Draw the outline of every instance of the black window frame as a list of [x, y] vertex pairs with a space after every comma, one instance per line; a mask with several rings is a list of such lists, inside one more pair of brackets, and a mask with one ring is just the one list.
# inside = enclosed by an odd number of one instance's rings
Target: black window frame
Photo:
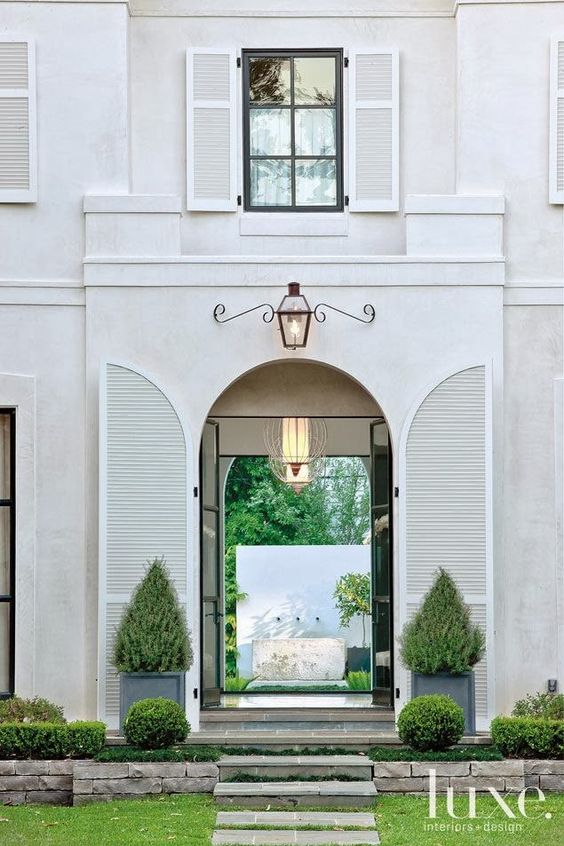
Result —
[[14, 695], [15, 688], [15, 561], [16, 495], [16, 416], [15, 409], [0, 408], [0, 416], [10, 416], [10, 442], [9, 446], [10, 464], [10, 494], [8, 499], [0, 499], [0, 509], [6, 508], [10, 510], [9, 529], [10, 534], [9, 551], [10, 559], [9, 566], [10, 592], [6, 594], [0, 594], [0, 604], [8, 604], [10, 617], [9, 635], [10, 641], [8, 645], [9, 653], [9, 689], [5, 691], [0, 689], [0, 699], [5, 699]]
[[[242, 51], [243, 153], [244, 196], [243, 207], [246, 212], [261, 213], [343, 213], [345, 204], [343, 180], [343, 78], [344, 57], [342, 48], [329, 49], [319, 48], [307, 49], [250, 49]], [[263, 158], [282, 158], [291, 160], [292, 170], [292, 204], [283, 206], [254, 206], [250, 204], [250, 165], [251, 161], [250, 148], [250, 85], [249, 60], [253, 58], [265, 58], [270, 57], [289, 58], [291, 62], [291, 98], [289, 106], [280, 106], [291, 109], [292, 118], [296, 108], [328, 108], [323, 104], [307, 106], [303, 104], [296, 106], [294, 102], [294, 82], [293, 59], [305, 57], [334, 58], [336, 67], [335, 94], [336, 129], [336, 204], [332, 206], [325, 205], [309, 206], [295, 205], [295, 160], [317, 160], [321, 158], [334, 158], [319, 156], [296, 156], [294, 149], [294, 120], [291, 121], [292, 153], [288, 156], [267, 156]], [[270, 103], [267, 107], [273, 108]]]

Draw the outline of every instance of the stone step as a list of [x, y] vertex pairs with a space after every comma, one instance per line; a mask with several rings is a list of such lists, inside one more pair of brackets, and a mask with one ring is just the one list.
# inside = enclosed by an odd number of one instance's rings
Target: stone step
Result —
[[266, 826], [282, 828], [297, 828], [306, 826], [331, 827], [337, 828], [352, 827], [359, 829], [370, 829], [375, 828], [376, 823], [374, 815], [370, 813], [352, 812], [339, 812], [323, 811], [319, 812], [293, 811], [241, 811], [233, 812], [226, 811], [217, 813], [216, 825], [228, 828], [239, 827], [247, 828], [257, 826]]
[[217, 763], [220, 769], [220, 781], [226, 781], [239, 774], [273, 778], [279, 777], [283, 778], [294, 777], [298, 779], [308, 776], [331, 776], [337, 779], [342, 776], [351, 777], [358, 781], [370, 781], [373, 776], [373, 766], [371, 760], [362, 755], [292, 756], [269, 756], [251, 755], [249, 756], [226, 756]]
[[276, 750], [287, 750], [314, 749], [320, 747], [347, 749], [356, 752], [365, 752], [375, 745], [401, 745], [395, 732], [321, 730], [309, 731], [268, 730], [250, 732], [231, 729], [223, 731], [207, 731], [190, 734], [185, 742], [191, 745], [218, 745], [224, 747]]
[[377, 831], [300, 831], [290, 830], [276, 831], [236, 830], [217, 830], [213, 833], [212, 846], [256, 846], [282, 846], [286, 844], [295, 844], [295, 846], [362, 846], [374, 846], [380, 843]]
[[201, 725], [201, 734], [205, 735], [210, 734], [240, 732], [258, 733], [275, 731], [280, 732], [285, 731], [293, 734], [297, 732], [301, 733], [308, 732], [312, 733], [333, 731], [345, 733], [356, 733], [369, 732], [374, 735], [383, 732], [388, 733], [394, 731], [395, 725], [394, 721], [383, 722], [341, 721], [329, 719], [322, 721], [311, 721], [305, 715], [300, 722], [287, 722], [283, 720], [274, 720], [268, 723], [260, 721], [223, 722], [205, 723]]
[[213, 791], [217, 805], [237, 805], [249, 808], [273, 808], [302, 806], [309, 807], [371, 807], [376, 797], [376, 790], [373, 781], [340, 782], [336, 781], [316, 782], [296, 782], [242, 783], [218, 783]]
[[201, 723], [234, 722], [258, 721], [269, 723], [273, 721], [294, 722], [322, 722], [326, 721], [349, 722], [393, 722], [395, 718], [393, 709], [372, 707], [344, 708], [310, 707], [304, 708], [256, 708], [218, 708], [203, 710], [200, 715]]

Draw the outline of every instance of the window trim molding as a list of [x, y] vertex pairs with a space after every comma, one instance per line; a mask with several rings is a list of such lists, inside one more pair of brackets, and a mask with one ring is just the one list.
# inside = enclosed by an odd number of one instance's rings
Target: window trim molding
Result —
[[[241, 50], [242, 78], [242, 147], [243, 161], [242, 165], [243, 185], [242, 207], [245, 213], [279, 214], [284, 212], [290, 214], [328, 214], [343, 213], [345, 209], [344, 174], [344, 48], [311, 48], [281, 49], [269, 48], [267, 49], [245, 49]], [[269, 57], [292, 58], [296, 56], [311, 57], [330, 57], [336, 59], [336, 98], [335, 102], [336, 120], [336, 141], [337, 201], [335, 206], [252, 206], [249, 201], [250, 197], [250, 137], [249, 124], [250, 120], [249, 81], [249, 58]], [[291, 104], [290, 109], [294, 112], [295, 104]], [[292, 152], [291, 159], [299, 158]]]

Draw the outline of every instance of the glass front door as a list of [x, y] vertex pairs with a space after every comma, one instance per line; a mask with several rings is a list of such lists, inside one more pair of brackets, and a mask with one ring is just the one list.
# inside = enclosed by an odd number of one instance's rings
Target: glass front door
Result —
[[372, 578], [372, 623], [373, 703], [393, 708], [393, 620], [392, 587], [392, 559], [391, 540], [392, 522], [390, 488], [392, 479], [391, 464], [391, 451], [387, 424], [383, 419], [374, 422], [371, 427], [371, 478]]
[[208, 420], [205, 425], [202, 441], [200, 465], [201, 489], [201, 561], [202, 575], [201, 579], [202, 601], [202, 706], [219, 705], [221, 700], [222, 674], [222, 664], [223, 598], [220, 547], [219, 458], [219, 427], [215, 421]]

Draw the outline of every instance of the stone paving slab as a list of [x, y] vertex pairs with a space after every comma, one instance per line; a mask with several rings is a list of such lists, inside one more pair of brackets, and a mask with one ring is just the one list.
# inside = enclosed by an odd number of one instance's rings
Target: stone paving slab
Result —
[[316, 825], [321, 827], [334, 826], [353, 826], [367, 829], [375, 827], [376, 823], [374, 815], [370, 813], [350, 812], [324, 812], [244, 811], [237, 812], [218, 812], [216, 822], [216, 826], [248, 826], [263, 825], [286, 827], [312, 826]]
[[224, 846], [224, 844], [241, 844], [241, 846], [274, 846], [274, 844], [296, 844], [296, 846], [357, 846], [361, 844], [373, 846], [380, 843], [377, 831], [345, 831], [341, 832], [329, 831], [264, 831], [242, 830], [216, 830], [213, 835], [212, 842], [213, 846]]
[[218, 762], [218, 767], [251, 766], [281, 766], [285, 765], [292, 766], [300, 765], [307, 766], [318, 766], [331, 767], [340, 766], [353, 767], [357, 766], [362, 767], [371, 766], [372, 762], [367, 756], [355, 754], [345, 755], [271, 755], [231, 755], [226, 754]]
[[340, 782], [336, 781], [314, 782], [296, 782], [234, 783], [218, 783], [214, 791], [215, 796], [260, 796], [295, 795], [329, 795], [342, 796], [342, 795], [363, 797], [376, 795], [376, 789], [373, 782]]

